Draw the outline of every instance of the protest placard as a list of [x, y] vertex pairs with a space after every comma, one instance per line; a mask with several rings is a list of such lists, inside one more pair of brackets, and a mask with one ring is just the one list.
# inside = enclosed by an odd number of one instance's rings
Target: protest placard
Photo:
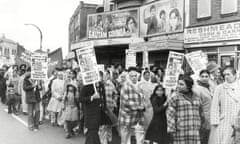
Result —
[[125, 67], [128, 69], [130, 67], [136, 67], [136, 52], [132, 50], [128, 49], [127, 51], [126, 49], [126, 63], [125, 61], [126, 65]]
[[182, 69], [181, 68], [181, 67], [183, 63], [184, 58], [184, 54], [182, 53], [181, 53], [170, 51], [169, 53], [167, 65], [166, 74], [164, 79], [164, 83], [163, 84], [165, 88], [175, 89], [177, 85], [178, 79]]
[[76, 50], [79, 66], [81, 71], [81, 75], [83, 80], [83, 83], [84, 85], [93, 84], [99, 81], [100, 81], [100, 77], [98, 68], [96, 58], [94, 49], [93, 44], [92, 42], [89, 46], [83, 47]]
[[194, 72], [196, 74], [198, 74], [201, 70], [206, 69], [206, 65], [208, 61], [207, 58], [206, 54], [201, 51], [196, 51], [189, 53], [185, 55], [187, 61]]
[[33, 53], [31, 56], [31, 78], [35, 80], [43, 80], [47, 79], [48, 67], [48, 58], [47, 53]]

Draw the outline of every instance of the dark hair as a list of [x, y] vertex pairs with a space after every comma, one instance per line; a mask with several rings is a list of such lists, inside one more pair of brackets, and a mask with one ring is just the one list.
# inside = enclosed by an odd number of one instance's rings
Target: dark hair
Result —
[[179, 78], [179, 80], [183, 80], [185, 83], [188, 89], [192, 92], [192, 88], [194, 83], [193, 79], [188, 75], [180, 75]]
[[161, 10], [159, 16], [161, 19], [161, 15], [166, 14], [165, 10]]
[[150, 74], [150, 71], [146, 70], [143, 72], [143, 76], [144, 75], [148, 73]]
[[182, 18], [181, 18], [179, 10], [176, 8], [175, 8], [171, 10], [169, 14], [169, 19], [174, 12], [176, 16], [179, 20], [182, 20]]
[[100, 76], [103, 77], [104, 73], [101, 71], [99, 71]]
[[225, 67], [224, 67], [223, 71], [227, 70], [227, 69], [231, 71], [233, 75], [236, 75], [237, 72], [236, 71], [232, 66], [227, 66]]
[[151, 96], [151, 101], [152, 99], [152, 98], [156, 96], [156, 92], [159, 88], [163, 88], [162, 89], [164, 92], [163, 96], [166, 100], [165, 89], [163, 86], [163, 85], [160, 84], [155, 87]]
[[208, 73], [206, 74], [210, 75], [210, 72], [206, 69], [202, 70], [201, 70], [199, 74], [200, 75], [204, 74], [202, 73]]
[[153, 11], [151, 10], [156, 9], [156, 7], [157, 6], [153, 5], [150, 7], [150, 11]]
[[126, 26], [127, 26], [129, 21], [132, 19], [134, 23], [135, 27], [137, 24], [135, 18], [131, 16], [129, 16], [126, 20]]
[[[73, 89], [74, 97], [75, 105], [77, 102], [76, 97], [77, 89], [74, 85], [70, 84], [68, 84], [66, 88], [66, 94], [67, 96], [69, 92], [69, 88], [72, 87]], [[65, 100], [66, 101], [69, 99], [66, 97]]]
[[14, 86], [11, 82], [8, 86], [10, 88], [14, 88]]
[[129, 67], [128, 70], [128, 72], [134, 71], [138, 72], [137, 68], [135, 67]]

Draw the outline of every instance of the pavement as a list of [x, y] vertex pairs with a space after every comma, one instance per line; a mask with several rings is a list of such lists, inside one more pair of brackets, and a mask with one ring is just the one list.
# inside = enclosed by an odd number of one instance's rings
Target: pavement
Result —
[[27, 116], [21, 115], [8, 114], [7, 111], [7, 106], [2, 104], [0, 104], [0, 144], [84, 144], [85, 140], [85, 137], [80, 135], [76, 135], [76, 136], [69, 139], [65, 139], [65, 132], [63, 128], [61, 127], [52, 127], [48, 121], [44, 121], [44, 122], [40, 127], [39, 131], [29, 131], [27, 127]]

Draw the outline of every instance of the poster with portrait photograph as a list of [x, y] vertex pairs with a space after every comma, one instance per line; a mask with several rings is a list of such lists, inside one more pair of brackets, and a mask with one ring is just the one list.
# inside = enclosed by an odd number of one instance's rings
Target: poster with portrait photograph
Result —
[[31, 78], [35, 80], [46, 80], [48, 77], [48, 57], [47, 53], [33, 53], [31, 56]]
[[124, 10], [118, 11], [95, 14], [88, 15], [88, 21], [87, 28], [88, 38], [91, 39], [111, 38], [118, 37], [135, 37], [139, 36], [139, 23], [138, 25], [139, 19], [139, 14], [138, 9], [127, 9], [129, 10]]
[[165, 88], [175, 89], [177, 85], [178, 79], [182, 69], [181, 68], [183, 63], [184, 57], [184, 53], [180, 53], [171, 51], [169, 53], [168, 59], [167, 66], [166, 70], [163, 84]]
[[100, 77], [97, 63], [96, 58], [95, 51], [93, 45], [93, 43], [91, 43], [91, 45], [84, 47], [80, 48], [76, 50], [77, 56], [78, 61], [81, 72], [81, 74], [84, 86], [85, 85], [92, 84], [97, 82], [100, 81]]
[[156, 35], [172, 33], [181, 32], [183, 31], [184, 17], [184, 0], [161, 0], [141, 7], [140, 10], [140, 36], [142, 37], [146, 37]]

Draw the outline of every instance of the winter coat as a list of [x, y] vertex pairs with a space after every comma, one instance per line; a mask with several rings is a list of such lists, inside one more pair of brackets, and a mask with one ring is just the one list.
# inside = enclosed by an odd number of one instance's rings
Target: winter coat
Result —
[[34, 104], [40, 102], [41, 98], [40, 99], [40, 94], [39, 89], [33, 86], [33, 82], [28, 78], [25, 78], [23, 82], [23, 88], [26, 93], [26, 103], [29, 104]]
[[199, 132], [201, 124], [201, 119], [200, 114], [201, 116], [201, 103], [200, 99], [196, 94], [192, 94], [191, 100], [186, 96], [182, 93], [176, 92], [177, 93], [173, 93], [173, 95], [170, 99], [168, 104], [167, 113], [166, 111], [167, 117], [167, 129], [169, 133], [171, 133], [173, 139], [173, 144], [200, 144], [200, 136]]
[[216, 127], [212, 128], [211, 131], [209, 140], [209, 144], [215, 143], [218, 144], [231, 144], [233, 140], [232, 133], [233, 135], [233, 130], [232, 126], [237, 117], [238, 112], [240, 109], [240, 82], [238, 81], [235, 82], [231, 84], [224, 83], [219, 85], [216, 89], [214, 93], [210, 114], [210, 121], [211, 125], [216, 125]]
[[99, 94], [101, 98], [100, 99], [95, 99], [91, 101], [91, 96], [95, 93], [94, 88], [94, 87], [92, 84], [83, 86], [81, 90], [80, 91], [80, 101], [83, 105], [85, 125], [86, 128], [91, 129], [98, 129], [101, 124], [102, 114], [101, 116], [102, 110], [103, 100], [102, 98], [106, 96], [105, 95], [104, 85], [101, 83], [97, 89]]
[[146, 139], [149, 140], [156, 142], [160, 144], [168, 144], [169, 140], [169, 138], [167, 132], [167, 128], [166, 111], [166, 106], [164, 106], [165, 100], [166, 102], [166, 97], [151, 96], [151, 101], [153, 108], [154, 115], [149, 127], [148, 128], [146, 135]]

